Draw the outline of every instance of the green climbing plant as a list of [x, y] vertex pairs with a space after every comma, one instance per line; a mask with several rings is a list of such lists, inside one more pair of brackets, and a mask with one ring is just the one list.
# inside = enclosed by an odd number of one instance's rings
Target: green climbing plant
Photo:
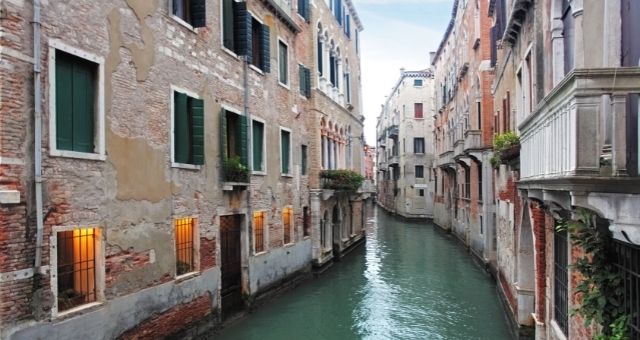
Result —
[[582, 275], [582, 280], [576, 285], [575, 294], [582, 295], [582, 302], [580, 306], [571, 311], [572, 315], [581, 315], [584, 319], [586, 327], [595, 322], [601, 326], [601, 332], [593, 338], [600, 340], [621, 340], [628, 339], [628, 317], [625, 313], [624, 306], [624, 294], [621, 276], [616, 269], [611, 259], [609, 230], [605, 228], [597, 228], [596, 215], [588, 210], [580, 209], [576, 220], [559, 223], [556, 228], [560, 230], [567, 230], [571, 236], [572, 244], [584, 249], [584, 255], [577, 259], [571, 268]]

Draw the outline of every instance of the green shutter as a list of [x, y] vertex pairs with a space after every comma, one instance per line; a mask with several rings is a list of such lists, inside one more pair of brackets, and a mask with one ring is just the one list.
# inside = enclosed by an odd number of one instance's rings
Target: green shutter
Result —
[[305, 90], [306, 92], [305, 79], [305, 68], [303, 65], [299, 64], [299, 83], [300, 93], [304, 96], [306, 96]]
[[74, 63], [73, 74], [73, 151], [92, 153], [94, 152], [94, 135], [95, 103], [95, 96], [94, 71], [93, 66], [88, 62], [79, 60]]
[[252, 149], [253, 155], [253, 170], [258, 171], [264, 171], [262, 163], [263, 163], [263, 153], [264, 131], [264, 124], [257, 121], [253, 121], [252, 125], [253, 139]]
[[302, 145], [301, 148], [301, 173], [302, 175], [306, 175], [307, 173], [307, 147], [306, 145]]
[[270, 50], [271, 45], [270, 42], [270, 28], [266, 25], [262, 25], [262, 59], [261, 64], [262, 62], [261, 69], [266, 73], [270, 73], [271, 69], [271, 65], [270, 61], [271, 57]]
[[190, 162], [190, 131], [188, 112], [188, 106], [187, 102], [188, 98], [186, 94], [177, 92], [174, 92], [174, 161], [177, 163], [181, 163], [185, 164]]
[[250, 165], [249, 164], [248, 159], [248, 121], [246, 116], [242, 115], [238, 115], [239, 121], [238, 119], [239, 125], [239, 134], [236, 136], [239, 136], [239, 149], [237, 149], [240, 156], [241, 163], [246, 166]]
[[251, 35], [252, 33], [251, 26], [251, 16], [247, 10], [246, 2], [233, 2], [233, 18], [234, 32], [233, 36], [234, 40], [234, 52], [239, 55], [246, 55], [250, 61], [252, 53]]
[[280, 42], [279, 43], [279, 81], [284, 84], [287, 84], [288, 78], [288, 74], [287, 66], [288, 68], [287, 53], [287, 47], [284, 43]]
[[235, 51], [234, 28], [234, 0], [223, 0], [223, 9], [222, 13], [223, 25], [223, 46], [230, 50]]
[[56, 55], [56, 145], [57, 149], [66, 150], [73, 150], [73, 107], [72, 103], [73, 75], [73, 64], [66, 58], [64, 58], [59, 51]]
[[192, 164], [199, 165], [204, 164], [204, 100], [198, 99], [190, 98], [191, 105], [192, 127], [192, 138], [191, 142], [192, 158]]
[[289, 166], [290, 162], [290, 133], [286, 131], [281, 131], [281, 162], [282, 162], [281, 166], [283, 174], [289, 174], [290, 172]]
[[206, 0], [190, 0], [189, 4], [190, 6], [189, 11], [190, 9], [190, 14], [191, 20], [190, 24], [195, 28], [202, 27], [206, 26]]
[[221, 171], [222, 181], [225, 181], [225, 176], [224, 169], [227, 158], [227, 119], [226, 114], [227, 116], [227, 111], [221, 108], [220, 115], [220, 123], [219, 128], [220, 144], [221, 168], [220, 173]]
[[310, 98], [311, 96], [311, 77], [310, 70], [309, 68], [305, 68], [304, 72], [305, 82], [305, 94], [307, 98]]

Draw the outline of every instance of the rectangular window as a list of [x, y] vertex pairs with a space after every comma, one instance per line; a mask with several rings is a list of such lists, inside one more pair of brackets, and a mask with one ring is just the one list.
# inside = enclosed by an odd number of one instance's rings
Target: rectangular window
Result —
[[470, 167], [468, 167], [464, 166], [465, 175], [464, 192], [464, 198], [469, 199], [470, 199], [471, 181], [471, 171]]
[[205, 0], [172, 0], [172, 14], [191, 26], [195, 28], [200, 27], [206, 27], [206, 4]]
[[424, 178], [424, 166], [422, 165], [416, 165], [415, 168], [415, 178]]
[[87, 153], [95, 153], [95, 133], [97, 93], [98, 64], [61, 51], [55, 51], [56, 127], [56, 149]]
[[298, 14], [302, 17], [308, 22], [309, 22], [310, 18], [310, 11], [309, 0], [298, 0]]
[[350, 38], [351, 38], [351, 21], [350, 16], [349, 14], [345, 14], [345, 20], [344, 31], [347, 37]]
[[360, 49], [359, 32], [360, 31], [356, 29], [355, 33], [356, 41], [355, 45], [356, 49], [356, 54], [359, 55]]
[[302, 145], [301, 148], [301, 174], [303, 175], [307, 175], [307, 166], [308, 159], [307, 161], [308, 155], [308, 148], [306, 145]]
[[309, 69], [304, 66], [300, 64], [299, 65], [299, 76], [300, 94], [308, 98], [310, 98], [311, 94], [311, 88], [310, 69]]
[[423, 118], [423, 104], [421, 103], [414, 103], [414, 118]]
[[264, 227], [266, 214], [264, 211], [253, 212], [253, 218], [254, 240], [254, 253], [260, 253], [265, 251], [265, 231]]
[[249, 182], [248, 170], [249, 166], [248, 143], [249, 138], [248, 131], [249, 129], [247, 117], [225, 109], [222, 109], [220, 116], [220, 153], [223, 166], [222, 173], [223, 181], [230, 182], [239, 182], [244, 183]]
[[477, 129], [480, 130], [482, 129], [482, 107], [481, 102], [477, 102]]
[[560, 231], [556, 229], [554, 232], [554, 284], [553, 288], [554, 318], [559, 327], [563, 332], [565, 336], [568, 336], [568, 266], [568, 242], [566, 229]]
[[414, 83], [413, 86], [416, 87], [422, 87], [423, 85], [423, 80], [421, 79], [414, 79]]
[[480, 162], [477, 163], [478, 179], [478, 200], [481, 201], [483, 200], [483, 176], [482, 163]]
[[176, 264], [176, 276], [180, 276], [195, 271], [194, 250], [194, 233], [195, 219], [188, 217], [184, 218], [175, 219], [174, 223], [175, 233]]
[[283, 210], [282, 216], [283, 220], [283, 235], [284, 244], [288, 244], [292, 243], [292, 235], [293, 213], [293, 209], [290, 207], [285, 207]]
[[183, 164], [200, 165], [204, 164], [204, 100], [193, 98], [184, 93], [174, 91], [174, 118], [173, 122], [174, 146], [174, 163]]
[[422, 138], [414, 138], [414, 153], [417, 154], [424, 154], [425, 152], [425, 142], [424, 138], [420, 137]]
[[279, 41], [278, 45], [279, 57], [279, 82], [284, 85], [288, 85], [289, 81], [288, 66], [288, 47], [283, 41]]
[[60, 231], [56, 233], [57, 243], [57, 299], [58, 311], [64, 311], [85, 304], [97, 301], [96, 274], [96, 261], [97, 241], [99, 238], [99, 230], [92, 228], [83, 228], [66, 231]]
[[280, 141], [281, 153], [281, 173], [284, 175], [291, 175], [291, 152], [290, 148], [291, 144], [291, 134], [289, 131], [281, 129]]
[[264, 72], [270, 72], [270, 30], [268, 25], [264, 25], [254, 18], [251, 18], [251, 45], [252, 47], [250, 63]]
[[306, 237], [311, 235], [311, 219], [310, 212], [308, 207], [303, 207], [303, 236]]
[[252, 123], [252, 151], [253, 155], [252, 159], [253, 171], [264, 172], [265, 170], [264, 158], [265, 144], [264, 123], [259, 121], [253, 120]]
[[246, 2], [237, 2], [233, 0], [222, 0], [222, 38], [224, 47], [238, 55], [244, 55], [248, 57], [248, 60], [252, 60], [252, 18], [246, 7]]
[[420, 197], [424, 197], [424, 189], [418, 189], [418, 196]]

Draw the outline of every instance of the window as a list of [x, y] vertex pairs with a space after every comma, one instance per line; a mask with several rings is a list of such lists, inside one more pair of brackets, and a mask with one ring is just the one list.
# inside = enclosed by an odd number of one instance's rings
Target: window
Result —
[[323, 65], [324, 53], [324, 49], [321, 36], [322, 32], [320, 31], [318, 32], [317, 43], [317, 58], [318, 72], [320, 76], [323, 76]]
[[477, 107], [477, 129], [480, 130], [482, 129], [482, 106], [480, 101], [479, 101], [476, 103]]
[[252, 167], [253, 171], [260, 172], [266, 172], [264, 156], [265, 152], [265, 144], [264, 123], [253, 119], [252, 124]]
[[238, 167], [230, 167], [227, 170], [227, 165], [238, 164], [248, 168], [249, 164], [248, 159], [248, 122], [247, 117], [223, 108], [220, 115], [220, 151], [223, 168], [222, 175], [224, 181], [231, 182], [248, 182], [249, 179], [246, 173], [240, 171], [236, 171]]
[[418, 195], [419, 197], [423, 197], [425, 196], [424, 189], [418, 189]]
[[176, 276], [181, 276], [195, 271], [194, 236], [195, 219], [188, 217], [186, 218], [179, 218], [174, 220], [175, 236], [176, 262]]
[[636, 316], [630, 318], [628, 322], [629, 325], [628, 330], [629, 339], [640, 339], [640, 319], [637, 317], [640, 312], [640, 305], [638, 302], [638, 287], [640, 287], [640, 276], [638, 266], [640, 263], [640, 247], [624, 242], [617, 240], [611, 241], [614, 259], [613, 263], [622, 278], [623, 296], [623, 306], [626, 315]]
[[481, 162], [477, 162], [478, 180], [478, 200], [481, 201], [483, 200], [483, 175], [482, 164]]
[[57, 278], [57, 311], [59, 312], [71, 309], [87, 303], [96, 302], [98, 299], [98, 274], [96, 270], [98, 254], [97, 254], [100, 235], [100, 230], [96, 228], [81, 228], [56, 232], [56, 255], [57, 265], [56, 267], [57, 273], [52, 277]]
[[253, 212], [253, 219], [254, 241], [254, 253], [260, 253], [265, 251], [265, 227], [264, 229], [266, 213], [263, 211]]
[[351, 38], [351, 24], [350, 15], [348, 14], [345, 15], [345, 20], [344, 31], [347, 37], [350, 38]]
[[424, 178], [424, 166], [422, 165], [416, 165], [415, 168], [415, 178]]
[[471, 171], [470, 167], [466, 166], [463, 166], [464, 170], [465, 179], [464, 186], [464, 194], [463, 198], [470, 199], [471, 181]]
[[251, 58], [250, 60], [252, 65], [258, 68], [264, 72], [270, 72], [270, 30], [268, 25], [264, 25], [254, 18], [252, 18], [251, 21]]
[[422, 87], [423, 85], [423, 80], [421, 79], [414, 79], [414, 81], [413, 86], [416, 87]]
[[299, 78], [300, 90], [300, 94], [308, 98], [310, 98], [311, 94], [311, 88], [310, 69], [309, 69], [304, 66], [300, 64], [299, 65]]
[[298, 14], [302, 17], [308, 22], [309, 22], [310, 18], [310, 11], [309, 0], [298, 0]]
[[279, 41], [278, 47], [279, 55], [279, 82], [284, 85], [288, 85], [289, 80], [288, 67], [288, 47], [283, 41]]
[[[51, 94], [55, 96], [55, 122], [52, 126], [55, 143], [51, 149], [56, 150], [63, 150], [81, 153], [103, 153], [103, 135], [95, 128], [101, 129], [101, 120], [95, 119], [103, 113], [98, 98], [101, 94], [102, 88], [98, 82], [99, 74], [102, 69], [101, 65], [83, 58], [58, 50], [52, 49], [50, 53], [54, 54], [55, 70], [52, 74], [55, 82], [55, 93]], [[96, 139], [96, 131], [99, 135], [98, 141]], [[100, 144], [96, 147], [96, 142]]]
[[356, 51], [357, 55], [359, 55], [360, 49], [359, 32], [356, 28], [355, 35], [356, 39]]
[[350, 72], [346, 72], [345, 74], [344, 72], [344, 84], [345, 88], [346, 102], [350, 104], [351, 102], [351, 89]]
[[562, 0], [562, 10], [563, 34], [564, 56], [564, 70], [565, 74], [569, 73], [574, 67], [575, 59], [574, 61], [575, 27], [575, 19], [572, 12], [571, 4], [571, 0]]
[[288, 244], [292, 243], [292, 239], [293, 209], [290, 207], [285, 207], [283, 210], [282, 216], [283, 220], [283, 229], [284, 237], [283, 235], [284, 244]]
[[190, 96], [181, 92], [173, 91], [173, 162], [176, 164], [183, 164], [200, 165], [204, 164], [204, 101]]
[[421, 103], [414, 103], [414, 118], [423, 118], [423, 104]]
[[237, 55], [245, 55], [249, 57], [248, 59], [252, 61], [251, 52], [252, 46], [251, 42], [252, 24], [251, 16], [246, 8], [246, 2], [237, 2], [233, 0], [222, 0], [222, 34], [223, 46]]
[[425, 142], [424, 138], [420, 137], [422, 138], [414, 138], [414, 153], [417, 154], [424, 154], [425, 152]]
[[311, 219], [310, 212], [308, 207], [303, 207], [303, 237], [307, 237], [311, 235]]
[[553, 303], [554, 319], [566, 337], [568, 334], [568, 249], [568, 242], [566, 229], [560, 231], [554, 228], [554, 270]]
[[206, 4], [205, 0], [172, 0], [172, 14], [186, 23], [195, 28], [200, 27], [206, 27]]
[[291, 135], [290, 131], [285, 130], [281, 128], [280, 141], [281, 163], [281, 174], [286, 175], [291, 175], [291, 152], [290, 148], [291, 142]]
[[307, 166], [308, 148], [306, 145], [302, 145], [301, 148], [301, 174], [303, 175], [307, 175]]
[[343, 21], [343, 17], [342, 13], [343, 9], [342, 4], [342, 0], [333, 0], [333, 8], [334, 16], [340, 25], [342, 25]]

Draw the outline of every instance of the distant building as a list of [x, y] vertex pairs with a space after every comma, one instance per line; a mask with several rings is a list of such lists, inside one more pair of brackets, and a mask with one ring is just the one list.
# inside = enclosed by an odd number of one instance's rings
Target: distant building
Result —
[[377, 122], [377, 175], [378, 203], [387, 210], [408, 218], [432, 218], [434, 193], [432, 164], [434, 148], [433, 137], [433, 75], [430, 69], [419, 71], [401, 71], [400, 77], [387, 98]]
[[365, 157], [364, 159], [365, 165], [365, 169], [364, 173], [365, 179], [373, 182], [375, 179], [375, 166], [376, 148], [365, 144], [364, 153]]

